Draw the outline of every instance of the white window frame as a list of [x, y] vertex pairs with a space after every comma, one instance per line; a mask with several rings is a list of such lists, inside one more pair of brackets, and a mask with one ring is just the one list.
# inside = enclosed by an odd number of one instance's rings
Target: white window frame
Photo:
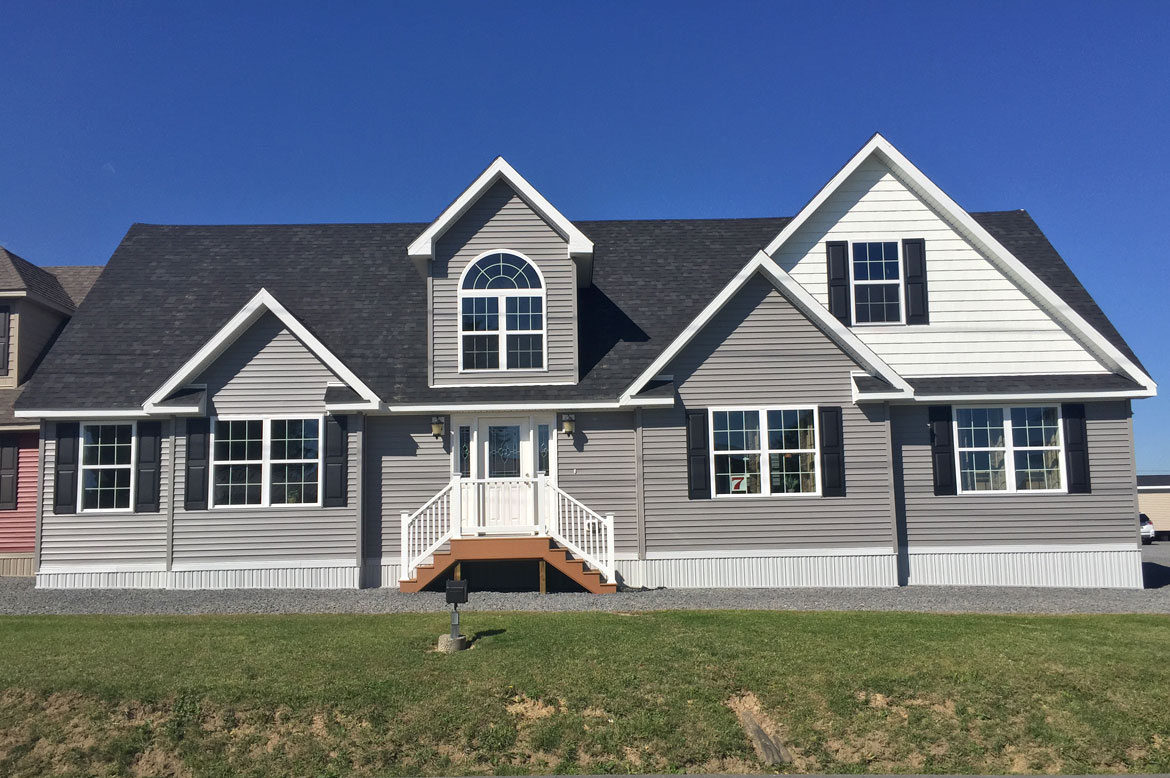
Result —
[[[459, 277], [456, 311], [458, 368], [459, 374], [548, 373], [548, 344], [549, 316], [547, 300], [547, 283], [539, 266], [525, 255], [514, 250], [498, 248], [483, 252], [467, 263]], [[481, 260], [493, 254], [509, 254], [525, 262], [534, 269], [541, 284], [540, 289], [463, 289], [468, 272]], [[508, 330], [506, 326], [507, 297], [539, 297], [541, 301], [543, 329], [538, 330]], [[471, 298], [497, 298], [498, 316], [498, 328], [494, 330], [470, 331], [465, 333], [462, 329], [462, 300]], [[507, 368], [507, 337], [509, 335], [542, 335], [542, 368]], [[498, 368], [464, 368], [464, 339], [465, 335], [498, 336]]]
[[[781, 498], [800, 498], [821, 497], [823, 490], [822, 478], [819, 404], [798, 405], [738, 406], [721, 406], [708, 409], [708, 451], [711, 494], [713, 499], [774, 497]], [[792, 450], [780, 449], [773, 451], [768, 446], [767, 412], [772, 411], [794, 411], [811, 410], [813, 415], [814, 448], [810, 451], [806, 449]], [[719, 494], [716, 489], [715, 472], [715, 457], [719, 455], [749, 454], [758, 453], [760, 457], [761, 492], [757, 493], [739, 493]], [[714, 414], [718, 412], [755, 412], [759, 415], [760, 445], [759, 450], [727, 451], [715, 451]], [[816, 487], [815, 492], [771, 492], [771, 453], [812, 453], [814, 457], [814, 468]]]
[[[1068, 494], [1065, 442], [1063, 432], [1063, 417], [1061, 404], [1045, 403], [981, 404], [952, 405], [952, 427], [957, 493], [963, 495], [987, 496]], [[1017, 489], [1016, 484], [1016, 471], [1014, 455], [1017, 451], [1042, 451], [1053, 450], [1053, 446], [1015, 446], [1010, 410], [1019, 408], [1054, 408], [1056, 412], [1059, 447], [1059, 467], [1061, 487], [1057, 489]], [[958, 415], [960, 409], [965, 410], [1000, 409], [1004, 410], [1004, 441], [1006, 484], [1007, 488], [1002, 490], [967, 490], [963, 488], [961, 457], [962, 452], [1000, 451], [999, 447], [974, 447], [960, 449]]]
[[[906, 319], [904, 248], [901, 237], [891, 240], [888, 236], [861, 237], [848, 239], [848, 262], [850, 286], [850, 320], [853, 326], [865, 327], [896, 326], [905, 325]], [[858, 243], [888, 243], [893, 242], [897, 245], [899, 277], [897, 281], [881, 280], [856, 280], [854, 270], [854, 245]], [[899, 321], [857, 322], [857, 299], [856, 288], [858, 284], [865, 285], [898, 285]]]
[[[210, 509], [233, 510], [245, 510], [279, 508], [294, 509], [323, 507], [324, 449], [324, 434], [325, 414], [304, 414], [232, 414], [211, 417], [209, 464], [208, 505]], [[318, 457], [317, 502], [271, 504], [271, 466], [281, 464], [308, 464], [313, 460], [301, 460], [273, 459], [271, 455], [271, 426], [273, 421], [307, 420], [318, 419]], [[261, 464], [261, 502], [257, 504], [229, 504], [217, 505], [215, 501], [215, 467], [219, 465], [242, 464], [257, 464]], [[217, 461], [215, 454], [215, 434], [217, 423], [221, 421], [262, 421], [262, 458], [258, 460], [233, 460]]]
[[[134, 513], [136, 498], [137, 454], [137, 421], [100, 420], [96, 421], [80, 422], [77, 458], [78, 466], [77, 508], [79, 513]], [[85, 470], [91, 470], [124, 468], [128, 465], [84, 465], [84, 451], [85, 429], [89, 427], [112, 426], [131, 426], [130, 496], [127, 508], [83, 508]]]
[[[450, 458], [451, 474], [453, 479], [461, 478], [459, 466], [459, 428], [470, 427], [471, 432], [470, 457], [469, 464], [470, 480], [485, 477], [480, 474], [482, 442], [479, 437], [480, 419], [490, 421], [493, 417], [487, 415], [481, 416], [450, 416], [452, 441]], [[557, 481], [558, 441], [557, 416], [553, 415], [532, 414], [528, 417], [533, 457], [532, 465], [535, 476], [539, 476], [539, 444], [538, 425], [549, 425], [549, 471], [546, 475], [549, 482], [556, 485]], [[518, 418], [513, 415], [505, 418]]]

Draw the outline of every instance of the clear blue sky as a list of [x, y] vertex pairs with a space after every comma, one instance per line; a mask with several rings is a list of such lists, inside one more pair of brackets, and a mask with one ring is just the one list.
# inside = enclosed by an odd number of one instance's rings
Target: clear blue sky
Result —
[[875, 130], [883, 133], [968, 210], [1028, 209], [1154, 374], [1167, 396], [1135, 403], [1140, 472], [1170, 472], [1170, 360], [1165, 349], [1169, 286], [1164, 231], [1170, 219], [1168, 131], [1170, 124], [1170, 3], [760, 3], [604, 2], [330, 3], [29, 3], [0, 0], [0, 243], [40, 265], [104, 263], [131, 223], [430, 221], [497, 153], [505, 156], [571, 219], [792, 215]]

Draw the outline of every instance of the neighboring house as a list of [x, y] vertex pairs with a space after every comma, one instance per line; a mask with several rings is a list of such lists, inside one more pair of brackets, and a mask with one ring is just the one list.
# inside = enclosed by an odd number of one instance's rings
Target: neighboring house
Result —
[[14, 405], [24, 386], [103, 268], [89, 266], [39, 267], [0, 247], [0, 576], [31, 576], [34, 571], [34, 557], [40, 426], [34, 420], [14, 418]]
[[45, 446], [37, 580], [39, 587], [422, 587], [472, 561], [538, 560], [597, 592], [633, 586], [888, 586], [914, 584], [1142, 586], [1130, 401], [1157, 392], [1149, 374], [1025, 211], [966, 213], [882, 137], [874, 136], [794, 218], [571, 222], [500, 158], [431, 223], [261, 226], [132, 226], [94, 290], [17, 404], [20, 418], [41, 421]]
[[1170, 536], [1170, 475], [1137, 475], [1137, 482], [1139, 512], [1149, 517], [1159, 537]]

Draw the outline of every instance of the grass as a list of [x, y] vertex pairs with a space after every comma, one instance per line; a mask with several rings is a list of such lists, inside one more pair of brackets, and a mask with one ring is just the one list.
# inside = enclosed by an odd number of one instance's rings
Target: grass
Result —
[[464, 630], [479, 635], [472, 650], [448, 657], [429, 651], [446, 624], [445, 615], [234, 617], [4, 617], [0, 628], [0, 776], [81, 775], [371, 775], [582, 772], [762, 771], [727, 701], [751, 692], [796, 760], [790, 770], [817, 772], [1170, 772], [1170, 618], [1150, 616], [1031, 617], [856, 613], [682, 612], [642, 614], [490, 614], [471, 611], [464, 615]]

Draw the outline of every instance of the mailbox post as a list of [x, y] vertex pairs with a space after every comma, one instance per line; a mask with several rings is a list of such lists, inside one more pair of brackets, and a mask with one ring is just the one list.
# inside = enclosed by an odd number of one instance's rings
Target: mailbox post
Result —
[[439, 641], [439, 650], [449, 653], [465, 649], [468, 645], [467, 638], [460, 634], [460, 624], [459, 605], [468, 603], [468, 582], [464, 580], [449, 580], [446, 584], [446, 603], [452, 606], [450, 629], [449, 635], [441, 635]]

